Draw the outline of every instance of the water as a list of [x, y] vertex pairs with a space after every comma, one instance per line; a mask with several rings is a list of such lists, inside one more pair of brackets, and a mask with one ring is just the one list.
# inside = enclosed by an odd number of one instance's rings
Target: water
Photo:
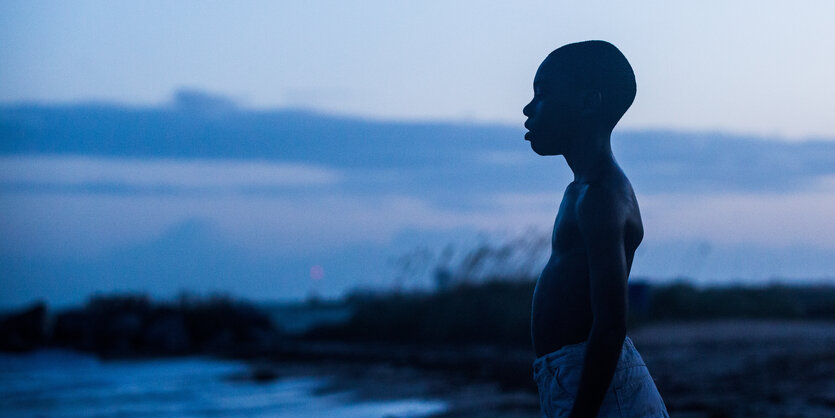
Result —
[[0, 354], [0, 414], [4, 417], [146, 417], [280, 417], [335, 416], [343, 417], [424, 416], [443, 411], [447, 405], [441, 401], [414, 399], [375, 401], [357, 401], [351, 393], [317, 394], [328, 382], [327, 377], [285, 377], [265, 384], [232, 378], [247, 373], [247, 365], [238, 362], [201, 358], [184, 358], [156, 360], [100, 361], [93, 357], [68, 351], [45, 350], [21, 355]]

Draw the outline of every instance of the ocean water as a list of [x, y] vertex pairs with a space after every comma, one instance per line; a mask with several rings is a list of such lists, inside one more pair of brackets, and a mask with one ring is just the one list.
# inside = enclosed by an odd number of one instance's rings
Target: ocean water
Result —
[[443, 411], [447, 406], [440, 400], [409, 399], [378, 401], [357, 401], [350, 392], [322, 394], [316, 392], [328, 383], [327, 377], [286, 377], [267, 383], [258, 383], [233, 377], [247, 374], [248, 368], [244, 363], [206, 358], [187, 358], [119, 361], [102, 361], [87, 355], [61, 350], [46, 350], [25, 354], [0, 354], [0, 417], [272, 417], [420, 417]]

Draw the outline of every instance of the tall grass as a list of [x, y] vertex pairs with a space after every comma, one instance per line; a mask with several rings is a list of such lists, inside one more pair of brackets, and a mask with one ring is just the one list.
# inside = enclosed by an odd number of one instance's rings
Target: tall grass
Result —
[[[530, 312], [534, 281], [517, 279], [460, 283], [448, 289], [421, 293], [396, 293], [356, 296], [346, 300], [354, 312], [350, 320], [344, 324], [319, 327], [308, 333], [307, 338], [353, 341], [433, 344], [448, 343], [456, 344], [469, 343], [477, 344], [530, 345]], [[773, 285], [757, 287], [735, 286], [699, 288], [685, 282], [654, 286], [637, 281], [631, 286], [640, 286], [648, 291], [643, 309], [630, 309], [629, 323], [632, 328], [653, 322], [711, 320], [726, 318], [820, 320], [835, 320], [835, 286]]]

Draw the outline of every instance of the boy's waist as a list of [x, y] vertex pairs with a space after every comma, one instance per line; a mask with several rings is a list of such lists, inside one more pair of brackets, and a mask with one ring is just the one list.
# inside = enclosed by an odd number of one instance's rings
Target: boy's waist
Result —
[[[534, 375], [545, 369], [549, 369], [554, 370], [563, 367], [582, 367], [586, 349], [587, 342], [585, 342], [567, 345], [555, 351], [537, 358], [533, 363]], [[643, 366], [645, 364], [635, 348], [631, 339], [627, 336], [624, 340], [621, 351], [620, 357], [618, 361], [617, 370], [637, 366]]]

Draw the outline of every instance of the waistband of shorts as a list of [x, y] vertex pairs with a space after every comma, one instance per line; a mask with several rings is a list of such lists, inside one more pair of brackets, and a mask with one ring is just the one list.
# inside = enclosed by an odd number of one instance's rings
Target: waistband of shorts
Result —
[[[544, 369], [556, 369], [563, 365], [578, 365], [582, 368], [582, 360], [584, 359], [587, 342], [583, 342], [564, 346], [557, 350], [537, 358], [533, 363], [534, 373], [535, 374]], [[630, 367], [646, 365], [645, 364], [635, 348], [631, 339], [626, 335], [623, 345], [617, 368], [618, 370]]]

